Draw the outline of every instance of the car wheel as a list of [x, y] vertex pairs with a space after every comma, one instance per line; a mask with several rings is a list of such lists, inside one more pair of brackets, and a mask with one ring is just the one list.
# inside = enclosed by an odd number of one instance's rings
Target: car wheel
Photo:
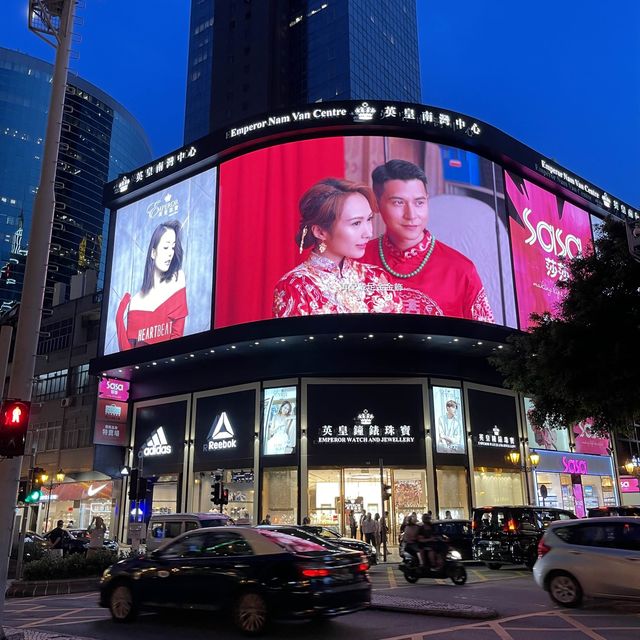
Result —
[[487, 563], [487, 567], [491, 570], [498, 570], [501, 568], [502, 564], [501, 563], [497, 563], [491, 562], [489, 563]]
[[134, 619], [137, 614], [137, 610], [136, 605], [131, 588], [125, 584], [119, 584], [114, 587], [111, 592], [109, 598], [109, 609], [113, 620], [120, 623], [128, 622]]
[[248, 635], [257, 635], [264, 631], [267, 625], [268, 619], [268, 611], [266, 602], [263, 596], [258, 593], [252, 591], [243, 593], [239, 596], [234, 609], [234, 619], [237, 627], [244, 633]]
[[577, 607], [581, 604], [583, 595], [582, 590], [578, 582], [574, 577], [567, 573], [556, 573], [550, 577], [548, 581], [549, 593], [552, 600], [557, 604], [566, 607]]
[[450, 578], [455, 585], [464, 585], [467, 580], [467, 574], [466, 570], [464, 566], [456, 566]]

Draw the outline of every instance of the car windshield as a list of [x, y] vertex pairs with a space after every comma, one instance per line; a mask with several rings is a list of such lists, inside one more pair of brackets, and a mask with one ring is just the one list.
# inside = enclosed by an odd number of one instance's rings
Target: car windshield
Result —
[[320, 528], [320, 529], [317, 534], [324, 538], [331, 539], [336, 539], [340, 538], [340, 535], [336, 532], [330, 529], [326, 528]]
[[226, 525], [229, 522], [224, 518], [214, 518], [210, 519], [204, 519], [200, 521], [203, 528], [222, 526]]
[[295, 537], [272, 530], [259, 530], [259, 533], [287, 551], [294, 553], [325, 552], [325, 548], [311, 541]]

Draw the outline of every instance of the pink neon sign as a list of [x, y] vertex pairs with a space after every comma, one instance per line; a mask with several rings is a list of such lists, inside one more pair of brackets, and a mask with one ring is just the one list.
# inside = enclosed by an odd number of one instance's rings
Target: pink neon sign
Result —
[[583, 460], [571, 458], [564, 456], [562, 457], [563, 471], [564, 473], [577, 474], [583, 475], [588, 474], [588, 464], [586, 460]]
[[118, 400], [127, 402], [129, 395], [129, 382], [121, 380], [108, 378], [101, 378], [99, 384], [99, 398]]
[[640, 492], [640, 480], [638, 477], [626, 476], [620, 476], [620, 489], [621, 493], [636, 493]]

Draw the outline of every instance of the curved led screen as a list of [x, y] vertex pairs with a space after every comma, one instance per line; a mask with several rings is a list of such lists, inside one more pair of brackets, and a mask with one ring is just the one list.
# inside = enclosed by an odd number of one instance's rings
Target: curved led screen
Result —
[[445, 316], [516, 326], [515, 304], [501, 171], [493, 163], [470, 152], [417, 140], [372, 136], [322, 138], [282, 144], [246, 154], [220, 165], [215, 313], [214, 328], [280, 317], [349, 313], [394, 313]]
[[117, 214], [114, 233], [104, 353], [107, 354], [165, 341], [208, 330], [211, 325], [211, 317], [216, 178], [216, 169], [211, 169], [120, 209]]

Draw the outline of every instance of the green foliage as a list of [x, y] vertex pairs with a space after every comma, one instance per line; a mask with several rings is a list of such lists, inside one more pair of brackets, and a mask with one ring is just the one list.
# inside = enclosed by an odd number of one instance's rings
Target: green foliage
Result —
[[118, 554], [107, 550], [99, 550], [87, 556], [80, 553], [72, 554], [62, 557], [48, 554], [37, 560], [24, 565], [24, 580], [45, 580], [64, 579], [99, 576], [110, 566], [118, 560]]
[[624, 224], [610, 217], [605, 223], [602, 231], [595, 243], [595, 251], [566, 263], [570, 273], [569, 280], [561, 284], [566, 296], [556, 317], [547, 314], [531, 316], [536, 326], [529, 332], [515, 334], [509, 338], [507, 347], [490, 360], [503, 375], [508, 388], [532, 397], [535, 407], [531, 417], [534, 423], [555, 428], [593, 418], [595, 430], [625, 433], [633, 422], [640, 419], [639, 367], [640, 363], [640, 264], [634, 261], [629, 254]]

